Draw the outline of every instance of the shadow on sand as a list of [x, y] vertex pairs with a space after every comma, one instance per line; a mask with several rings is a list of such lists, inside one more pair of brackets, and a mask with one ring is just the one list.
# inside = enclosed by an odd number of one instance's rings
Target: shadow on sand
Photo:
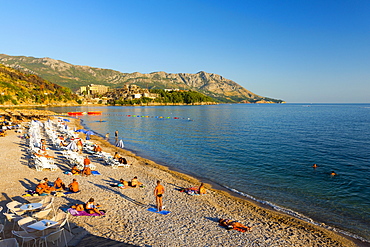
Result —
[[125, 243], [109, 239], [102, 237], [96, 236], [91, 234], [87, 234], [78, 244], [77, 246], [92, 247], [101, 247], [105, 246], [114, 247], [136, 247], [136, 245], [127, 244]]

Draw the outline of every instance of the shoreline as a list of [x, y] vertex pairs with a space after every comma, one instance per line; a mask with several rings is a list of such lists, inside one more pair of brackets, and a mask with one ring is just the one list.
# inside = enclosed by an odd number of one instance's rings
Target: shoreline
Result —
[[[170, 173], [176, 173], [178, 177], [192, 183], [198, 184], [203, 181], [207, 188], [212, 188], [212, 190], [227, 194], [228, 196], [239, 199], [248, 201], [258, 207], [259, 207], [294, 218], [315, 226], [320, 227], [332, 232], [335, 232], [348, 239], [354, 242], [360, 246], [370, 246], [370, 241], [364, 238], [357, 235], [335, 227], [326, 224], [315, 219], [311, 218], [293, 210], [279, 206], [271, 202], [257, 199], [249, 195], [232, 188], [229, 188], [203, 177], [197, 176], [194, 174], [188, 174], [184, 171], [175, 167], [168, 165], [159, 164], [152, 160], [136, 155], [135, 150], [131, 150], [123, 149], [134, 156], [131, 157], [139, 158], [148, 161], [152, 164], [154, 164], [154, 167], [166, 171]], [[85, 124], [84, 124], [82, 119], [78, 118], [73, 118], [76, 120], [80, 120], [80, 126], [89, 129], [95, 132], [102, 140], [108, 142], [111, 146], [115, 147], [113, 143], [105, 140], [103, 135], [90, 128]]]
[[[66, 206], [78, 202], [83, 202], [92, 196], [109, 211], [105, 217], [69, 217], [71, 222], [83, 228], [91, 234], [104, 238], [138, 246], [248, 246], [252, 244], [256, 246], [356, 246], [365, 246], [335, 232], [312, 224], [282, 213], [262, 207], [254, 202], [234, 195], [228, 191], [218, 189], [211, 184], [207, 184], [208, 193], [203, 196], [192, 196], [179, 192], [178, 188], [190, 187], [199, 184], [199, 179], [193, 177], [139, 156], [133, 152], [118, 148], [113, 145], [100, 136], [92, 135], [91, 141], [100, 143], [103, 150], [110, 153], [117, 151], [133, 163], [132, 167], [115, 169], [109, 168], [96, 158], [91, 159], [102, 176], [77, 177], [82, 193], [65, 197], [57, 197], [55, 201], [57, 208]], [[0, 177], [3, 182], [4, 187], [1, 197], [1, 206], [11, 198], [18, 200], [25, 189], [32, 188], [39, 180], [46, 176], [52, 181], [59, 176], [68, 184], [73, 177], [61, 173], [69, 167], [62, 158], [56, 156], [56, 162], [60, 168], [56, 171], [46, 171], [38, 172], [28, 167], [24, 149], [24, 140], [14, 137], [18, 135], [11, 130], [9, 135], [0, 143], [0, 147], [9, 151], [4, 153], [0, 162], [2, 171]], [[150, 213], [146, 209], [154, 205], [154, 199], [152, 193], [156, 180], [162, 180], [166, 190], [164, 201], [167, 210], [173, 212], [166, 216]], [[252, 232], [243, 233], [235, 231], [228, 231], [218, 226], [217, 219], [222, 217], [236, 220], [253, 227]], [[121, 178], [130, 179], [135, 175], [145, 184], [145, 188], [114, 189], [106, 185]], [[70, 126], [82, 127], [81, 119], [71, 118]]]
[[[202, 181], [208, 190], [212, 190], [234, 200], [246, 202], [250, 204], [249, 206], [256, 208], [256, 211], [266, 210], [266, 214], [271, 213], [271, 217], [275, 217], [279, 219], [288, 218], [287, 221], [296, 221], [297, 224], [303, 225], [306, 227], [319, 228], [329, 232], [329, 234], [334, 234], [349, 240], [357, 246], [366, 247], [370, 246], [370, 242], [361, 237], [324, 224], [325, 223], [316, 222], [305, 216], [304, 217], [310, 219], [308, 220], [302, 219], [283, 211], [276, 210], [276, 207], [284, 209], [272, 203], [266, 204], [267, 202], [255, 199], [242, 195], [243, 193], [221, 185], [202, 177], [198, 177], [195, 175], [186, 174], [185, 172], [170, 166], [159, 164], [153, 161], [135, 154], [135, 150], [128, 150], [124, 149], [125, 153], [142, 161], [145, 161], [149, 165], [173, 175], [180, 179], [191, 183], [198, 184]], [[105, 140], [102, 134], [90, 129], [98, 134], [96, 140], [101, 143], [106, 142], [112, 147], [116, 148], [113, 143]], [[87, 128], [88, 126], [84, 124], [82, 119], [79, 119], [81, 127]]]

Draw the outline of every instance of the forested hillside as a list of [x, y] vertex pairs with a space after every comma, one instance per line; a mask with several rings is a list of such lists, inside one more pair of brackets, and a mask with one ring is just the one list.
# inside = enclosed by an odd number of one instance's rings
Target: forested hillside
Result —
[[27, 74], [0, 64], [0, 105], [21, 105], [44, 104], [51, 104], [58, 105], [56, 104], [76, 103], [77, 97], [76, 95], [72, 93], [70, 89], [58, 85], [50, 82], [34, 74]]

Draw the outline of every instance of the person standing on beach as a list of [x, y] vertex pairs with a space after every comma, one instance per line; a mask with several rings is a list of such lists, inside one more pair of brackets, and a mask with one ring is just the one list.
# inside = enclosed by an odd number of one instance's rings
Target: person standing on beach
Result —
[[109, 133], [106, 133], [105, 137], [108, 142], [109, 139]]
[[163, 203], [162, 198], [163, 200], [163, 195], [165, 191], [164, 187], [161, 185], [159, 179], [157, 182], [157, 186], [155, 187], [154, 194], [156, 198], [156, 202], [157, 210], [158, 212], [162, 211]]

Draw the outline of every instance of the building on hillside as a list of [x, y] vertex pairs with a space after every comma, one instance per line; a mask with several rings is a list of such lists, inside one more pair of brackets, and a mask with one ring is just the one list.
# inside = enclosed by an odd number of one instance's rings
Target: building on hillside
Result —
[[109, 99], [108, 101], [112, 102], [112, 101], [120, 99], [121, 100], [128, 101], [136, 99], [141, 99], [139, 98], [145, 97], [154, 99], [159, 96], [158, 94], [150, 93], [148, 89], [143, 89], [136, 85], [130, 84], [132, 85], [125, 85], [121, 88], [113, 89], [106, 93], [105, 96]]
[[[99, 94], [101, 95], [107, 93], [109, 91], [109, 87], [108, 86], [100, 85], [91, 84], [89, 85], [80, 87], [79, 92], [81, 94], [91, 95], [95, 95]], [[87, 93], [84, 93], [85, 92]]]

